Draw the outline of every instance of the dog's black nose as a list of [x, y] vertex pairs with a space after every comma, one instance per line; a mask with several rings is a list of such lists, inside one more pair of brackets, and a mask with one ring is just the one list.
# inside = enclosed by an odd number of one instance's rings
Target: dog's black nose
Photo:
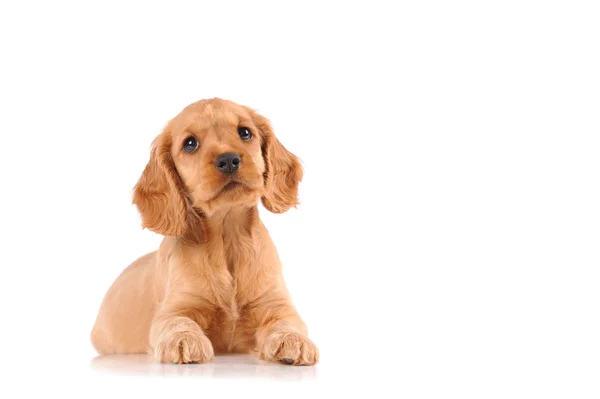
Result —
[[229, 174], [233, 173], [238, 170], [241, 160], [238, 154], [234, 153], [223, 153], [216, 158], [215, 164], [216, 168], [220, 170], [221, 172]]

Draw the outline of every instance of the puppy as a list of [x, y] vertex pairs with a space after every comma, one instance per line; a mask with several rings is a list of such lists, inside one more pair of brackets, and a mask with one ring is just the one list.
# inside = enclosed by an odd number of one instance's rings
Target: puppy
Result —
[[154, 140], [149, 161], [134, 189], [133, 201], [141, 215], [143, 227], [165, 236], [158, 250], [141, 257], [124, 270], [108, 291], [102, 303], [91, 335], [92, 343], [100, 354], [150, 353], [163, 363], [199, 363], [211, 361], [215, 353], [240, 353], [257, 352], [261, 359], [295, 365], [314, 365], [319, 357], [317, 348], [307, 335], [307, 329], [292, 303], [282, 277], [280, 261], [274, 245], [258, 215], [257, 204], [260, 198], [267, 211], [281, 213], [296, 205], [298, 186], [303, 174], [299, 161], [276, 138], [267, 119], [248, 108], [229, 101], [214, 98], [191, 104], [167, 124], [163, 132]]

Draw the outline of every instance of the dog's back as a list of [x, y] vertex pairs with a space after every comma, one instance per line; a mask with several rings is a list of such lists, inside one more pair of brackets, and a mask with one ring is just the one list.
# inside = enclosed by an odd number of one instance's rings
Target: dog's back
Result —
[[96, 350], [101, 354], [130, 353], [146, 353], [148, 349], [148, 334], [156, 306], [155, 289], [156, 284], [154, 280], [157, 262], [157, 252], [155, 251], [140, 257], [125, 269], [109, 289], [101, 305], [91, 336], [92, 343]]

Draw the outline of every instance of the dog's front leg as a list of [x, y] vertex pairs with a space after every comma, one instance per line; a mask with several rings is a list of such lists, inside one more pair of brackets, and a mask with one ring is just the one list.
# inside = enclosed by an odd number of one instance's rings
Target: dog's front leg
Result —
[[197, 303], [192, 304], [181, 296], [172, 293], [165, 299], [160, 310], [154, 317], [150, 331], [150, 350], [159, 361], [166, 363], [206, 363], [214, 358], [214, 350], [210, 341], [203, 331], [206, 327], [206, 318], [201, 305]]
[[270, 361], [277, 361], [285, 364], [296, 365], [313, 365], [318, 362], [319, 354], [317, 347], [308, 337], [306, 327], [286, 294], [280, 293], [275, 293], [263, 296], [253, 310], [254, 320], [260, 320], [256, 333], [256, 345], [262, 359]]

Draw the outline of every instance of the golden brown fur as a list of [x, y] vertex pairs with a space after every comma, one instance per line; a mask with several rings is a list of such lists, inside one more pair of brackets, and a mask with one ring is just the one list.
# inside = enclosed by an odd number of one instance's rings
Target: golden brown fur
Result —
[[[257, 203], [260, 198], [266, 209], [276, 213], [284, 212], [297, 204], [298, 183], [302, 178], [302, 169], [296, 157], [285, 149], [275, 136], [268, 121], [249, 108], [222, 99], [212, 99], [191, 104], [172, 120], [154, 141], [149, 162], [134, 189], [133, 201], [141, 214], [143, 226], [165, 236], [158, 250], [139, 258], [118, 277], [105, 296], [92, 332], [92, 343], [100, 354], [129, 353], [152, 353], [161, 362], [184, 363], [210, 361], [216, 352], [257, 352], [262, 359], [311, 366], [318, 361], [318, 348], [308, 339], [306, 328], [291, 302], [282, 277], [280, 259], [266, 229], [258, 217]], [[232, 175], [224, 174], [214, 166], [216, 157], [225, 152], [235, 152], [241, 156], [240, 169]], [[190, 136], [196, 137], [201, 145], [195, 153], [183, 151], [183, 142]], [[238, 136], [238, 127], [248, 128], [254, 137], [248, 142]]]

